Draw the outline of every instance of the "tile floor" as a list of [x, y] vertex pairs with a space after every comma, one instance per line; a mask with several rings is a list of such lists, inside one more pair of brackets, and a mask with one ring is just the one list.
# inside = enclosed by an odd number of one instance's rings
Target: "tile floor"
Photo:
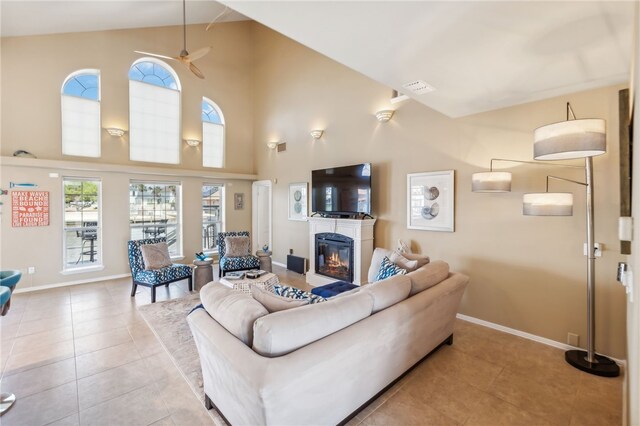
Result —
[[[0, 365], [2, 369], [1, 390], [14, 392], [19, 400], [0, 420], [2, 426], [27, 425], [190, 425], [213, 424], [213, 420], [195, 396], [137, 310], [138, 305], [150, 303], [149, 289], [140, 288], [135, 298], [130, 297], [130, 281], [123, 279], [15, 295], [10, 313], [1, 319]], [[462, 321], [457, 321], [453, 346], [445, 346], [420, 365], [351, 421], [349, 425], [406, 425], [410, 424], [453, 425], [621, 425], [622, 380], [600, 378], [583, 373], [567, 365], [560, 350]], [[188, 293], [184, 282], [158, 289], [157, 301], [184, 296]], [[275, 267], [282, 281], [308, 290], [301, 276]]]

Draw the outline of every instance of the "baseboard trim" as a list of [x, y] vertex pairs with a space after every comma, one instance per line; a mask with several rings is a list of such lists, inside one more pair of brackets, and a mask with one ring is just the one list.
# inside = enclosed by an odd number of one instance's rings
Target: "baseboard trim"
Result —
[[278, 266], [282, 267], [286, 269], [286, 264], [280, 262], [272, 261], [272, 264]]
[[[469, 322], [489, 328], [517, 336], [540, 343], [563, 350], [568, 350], [579, 349], [584, 350], [584, 348], [575, 347], [561, 342], [556, 341], [529, 333], [480, 319], [458, 313], [456, 318]], [[625, 366], [627, 362], [608, 355], [603, 355], [608, 357], [620, 365]]]
[[92, 283], [115, 279], [130, 277], [131, 276], [130, 272], [125, 274], [121, 274], [85, 279], [59, 283], [49, 284], [32, 287], [26, 287], [21, 288], [18, 286], [15, 291], [15, 294], [32, 292], [36, 291], [49, 289], [70, 286], [79, 285]]

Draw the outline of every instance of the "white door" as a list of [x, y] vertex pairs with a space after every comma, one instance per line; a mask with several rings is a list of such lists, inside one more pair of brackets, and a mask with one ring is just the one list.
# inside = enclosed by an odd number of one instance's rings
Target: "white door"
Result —
[[260, 249], [266, 244], [272, 249], [272, 182], [269, 180], [257, 181], [252, 184], [252, 214], [253, 244], [253, 251]]

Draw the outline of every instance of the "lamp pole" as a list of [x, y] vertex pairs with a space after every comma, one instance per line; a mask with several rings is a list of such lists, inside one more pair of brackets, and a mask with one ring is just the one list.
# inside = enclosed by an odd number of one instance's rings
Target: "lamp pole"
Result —
[[619, 367], [612, 359], [595, 354], [595, 331], [596, 327], [595, 318], [595, 264], [594, 239], [594, 202], [593, 179], [593, 163], [592, 156], [585, 157], [586, 201], [586, 222], [587, 244], [587, 346], [586, 351], [580, 350], [570, 350], [565, 352], [565, 360], [571, 365], [581, 370], [591, 374], [607, 377], [615, 377], [619, 375]]

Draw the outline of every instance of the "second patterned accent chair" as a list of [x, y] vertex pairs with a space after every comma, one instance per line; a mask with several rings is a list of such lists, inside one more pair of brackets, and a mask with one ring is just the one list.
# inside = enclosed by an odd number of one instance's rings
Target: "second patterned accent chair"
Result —
[[179, 264], [174, 264], [160, 269], [146, 270], [140, 246], [147, 244], [154, 244], [166, 242], [166, 238], [155, 238], [151, 239], [134, 240], [128, 241], [128, 254], [132, 277], [132, 288], [131, 297], [135, 296], [136, 290], [138, 285], [150, 287], [151, 291], [151, 302], [155, 304], [156, 294], [156, 287], [162, 285], [168, 286], [170, 283], [187, 279], [189, 291], [192, 291], [192, 269], [189, 265]]
[[219, 277], [223, 277], [228, 272], [255, 269], [259, 269], [260, 264], [258, 257], [251, 254], [249, 250], [251, 246], [249, 243], [249, 249], [244, 256], [232, 257], [227, 256], [227, 248], [225, 242], [225, 237], [247, 236], [250, 240], [250, 235], [248, 231], [233, 231], [231, 232], [220, 232], [218, 235], [219, 272]]

